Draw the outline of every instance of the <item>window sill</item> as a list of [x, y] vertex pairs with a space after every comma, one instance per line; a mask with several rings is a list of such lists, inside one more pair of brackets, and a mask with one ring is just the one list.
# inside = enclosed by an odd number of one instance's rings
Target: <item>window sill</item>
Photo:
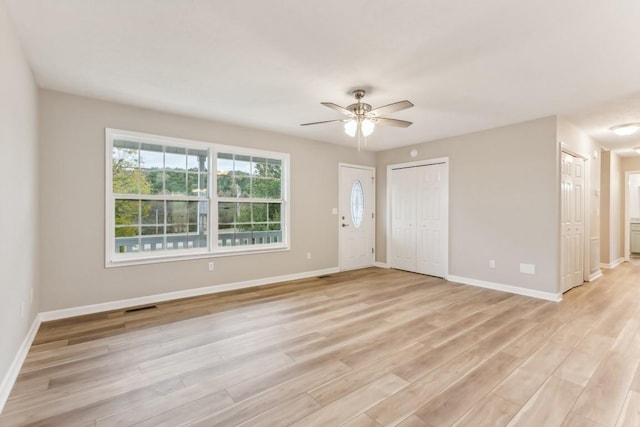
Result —
[[193, 252], [180, 254], [162, 255], [156, 255], [132, 258], [124, 258], [108, 259], [105, 264], [105, 268], [111, 268], [171, 262], [197, 260], [201, 259], [258, 254], [289, 251], [291, 247], [278, 245], [266, 248], [254, 249], [228, 249], [215, 252]]

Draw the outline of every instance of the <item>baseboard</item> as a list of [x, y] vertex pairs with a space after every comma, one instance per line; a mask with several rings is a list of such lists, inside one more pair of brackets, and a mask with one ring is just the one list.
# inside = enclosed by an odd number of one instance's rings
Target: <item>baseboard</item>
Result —
[[496, 290], [520, 295], [527, 296], [550, 301], [557, 302], [562, 301], [562, 294], [557, 294], [545, 292], [524, 288], [480, 280], [451, 275], [446, 278], [449, 281], [463, 284]]
[[599, 268], [597, 271], [591, 274], [588, 281], [591, 282], [603, 277], [602, 271]]
[[147, 296], [114, 301], [50, 311], [40, 313], [40, 320], [43, 322], [90, 314], [167, 301], [178, 299], [198, 296], [265, 285], [294, 280], [298, 280], [318, 276], [336, 273], [339, 272], [339, 267], [325, 269], [272, 277], [205, 287], [191, 289]]
[[8, 371], [0, 384], [0, 414], [2, 412], [24, 362], [41, 323], [40, 315], [36, 315], [33, 322], [18, 351]]
[[387, 269], [390, 268], [387, 263], [379, 262], [375, 262], [374, 265], [376, 267], [383, 268]]
[[600, 266], [602, 268], [612, 269], [617, 267], [619, 265], [624, 262], [624, 258], [621, 257], [611, 263], [601, 263]]

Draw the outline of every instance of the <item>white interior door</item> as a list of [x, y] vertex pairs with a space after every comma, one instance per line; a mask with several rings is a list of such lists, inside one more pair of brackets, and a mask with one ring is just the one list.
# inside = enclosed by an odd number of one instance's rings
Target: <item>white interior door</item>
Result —
[[584, 277], [585, 210], [585, 196], [584, 192], [585, 180], [584, 174], [585, 166], [584, 159], [563, 152], [561, 156], [561, 225], [562, 241], [562, 293], [583, 283]]
[[390, 202], [391, 208], [391, 255], [390, 266], [394, 268], [411, 271], [417, 271], [417, 258], [416, 254], [417, 234], [416, 232], [417, 228], [416, 168], [393, 169], [391, 176], [391, 198]]
[[447, 276], [448, 228], [448, 163], [435, 163], [392, 168], [388, 176], [390, 211], [390, 240], [388, 248], [389, 265], [394, 268], [440, 277]]
[[339, 218], [339, 260], [341, 270], [347, 270], [368, 267], [374, 265], [375, 256], [374, 251], [374, 214], [375, 210], [374, 187], [374, 168], [345, 165], [340, 165]]
[[416, 168], [417, 188], [417, 228], [418, 232], [417, 251], [417, 272], [424, 274], [441, 277], [446, 275], [443, 250], [444, 246], [442, 239], [446, 238], [445, 221], [447, 209], [443, 194], [447, 185], [447, 176], [444, 163]]

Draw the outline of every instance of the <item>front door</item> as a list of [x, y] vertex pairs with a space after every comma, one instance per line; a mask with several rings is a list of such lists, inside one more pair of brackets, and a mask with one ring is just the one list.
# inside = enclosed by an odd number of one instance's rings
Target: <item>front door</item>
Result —
[[375, 258], [374, 249], [375, 206], [374, 193], [375, 172], [373, 168], [362, 166], [340, 165], [339, 180], [340, 184], [339, 197], [339, 261], [341, 270], [348, 270], [372, 266]]

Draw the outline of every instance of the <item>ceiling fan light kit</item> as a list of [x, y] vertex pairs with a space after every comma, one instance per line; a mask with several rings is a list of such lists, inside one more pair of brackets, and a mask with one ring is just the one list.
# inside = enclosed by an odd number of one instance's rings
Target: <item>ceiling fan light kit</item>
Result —
[[344, 127], [345, 133], [351, 137], [355, 137], [359, 129], [363, 136], [368, 137], [374, 131], [375, 127], [375, 119], [371, 119], [365, 118], [360, 121], [355, 118], [345, 121]]
[[369, 136], [374, 130], [375, 128], [375, 119], [365, 119], [361, 122], [360, 123], [360, 127], [362, 132], [365, 137]]
[[304, 126], [337, 122], [343, 123], [345, 132], [349, 137], [358, 137], [358, 148], [360, 151], [360, 144], [361, 136], [364, 137], [364, 143], [366, 147], [366, 138], [374, 132], [376, 125], [382, 125], [400, 127], [408, 127], [413, 123], [408, 121], [379, 117], [382, 115], [410, 108], [414, 106], [410, 101], [406, 100], [390, 104], [373, 109], [370, 104], [362, 102], [365, 92], [363, 89], [357, 89], [352, 92], [357, 102], [350, 105], [345, 108], [333, 103], [327, 102], [320, 103], [327, 107], [335, 110], [347, 116], [349, 118], [300, 124]]
[[344, 130], [346, 134], [352, 137], [354, 137], [356, 133], [358, 125], [356, 121], [352, 119], [353, 120], [347, 120], [344, 124]]

